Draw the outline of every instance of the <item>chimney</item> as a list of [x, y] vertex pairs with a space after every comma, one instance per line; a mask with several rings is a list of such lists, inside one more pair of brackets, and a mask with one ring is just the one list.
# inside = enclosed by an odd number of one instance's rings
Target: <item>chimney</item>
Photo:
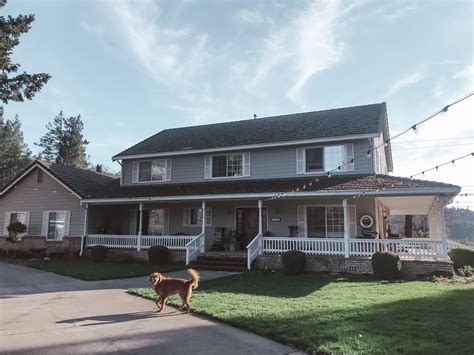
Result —
[[257, 115], [256, 114], [253, 115], [255, 120], [256, 118], [257, 120]]
[[102, 165], [101, 164], [97, 164], [96, 167], [96, 172], [98, 173], [102, 173], [103, 171]]

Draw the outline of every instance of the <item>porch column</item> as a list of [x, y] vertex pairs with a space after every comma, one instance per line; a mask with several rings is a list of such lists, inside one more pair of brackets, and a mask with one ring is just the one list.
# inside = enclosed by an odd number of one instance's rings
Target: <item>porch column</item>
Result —
[[447, 247], [446, 230], [444, 211], [445, 206], [444, 205], [444, 201], [443, 201], [438, 197], [436, 201], [437, 208], [438, 214], [438, 218], [439, 226], [438, 230], [440, 235], [442, 247], [442, 258], [445, 260], [449, 260], [448, 255]]
[[347, 202], [347, 199], [343, 199], [342, 205], [343, 204], [344, 224], [344, 254], [345, 258], [349, 258], [349, 227], [350, 229], [349, 222], [349, 210]]
[[201, 205], [202, 213], [202, 233], [204, 237], [204, 238], [201, 238], [202, 242], [202, 243], [200, 246], [200, 252], [204, 252], [205, 251], [205, 235], [206, 217], [206, 202], [204, 201], [202, 201], [202, 207]]
[[138, 237], [137, 250], [140, 251], [141, 249], [141, 239], [142, 235], [143, 213], [143, 203], [140, 203], [139, 206], [139, 224]]
[[263, 224], [262, 207], [262, 200], [258, 200], [259, 218], [259, 234], [263, 234]]
[[85, 204], [84, 207], [84, 226], [83, 235], [81, 241], [80, 256], [82, 256], [84, 251], [85, 244], [87, 243], [88, 227], [88, 204]]

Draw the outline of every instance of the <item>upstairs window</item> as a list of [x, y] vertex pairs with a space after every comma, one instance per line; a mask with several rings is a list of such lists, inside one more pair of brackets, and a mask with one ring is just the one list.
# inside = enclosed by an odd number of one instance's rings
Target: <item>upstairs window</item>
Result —
[[164, 159], [162, 160], [149, 160], [145, 161], [133, 162], [133, 175], [132, 179], [134, 183], [150, 182], [154, 182], [171, 181], [171, 159]]
[[250, 175], [250, 153], [238, 153], [234, 154], [227, 154], [211, 156], [205, 156], [205, 178], [226, 178], [248, 176]]
[[297, 148], [297, 174], [307, 174], [330, 171], [338, 169], [339, 165], [341, 167], [340, 171], [354, 171], [354, 148], [353, 144], [347, 144], [343, 145], [337, 145], [321, 147]]

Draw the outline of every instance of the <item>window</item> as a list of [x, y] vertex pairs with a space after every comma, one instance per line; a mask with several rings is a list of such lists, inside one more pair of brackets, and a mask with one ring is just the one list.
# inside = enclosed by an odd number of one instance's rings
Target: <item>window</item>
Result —
[[61, 240], [64, 236], [69, 234], [69, 211], [47, 211], [43, 213], [43, 235], [46, 235], [46, 240]]
[[5, 213], [3, 236], [4, 235], [12, 237], [15, 235], [12, 233], [8, 232], [8, 226], [12, 223], [19, 221], [27, 226], [27, 230], [25, 233], [19, 234], [17, 235], [18, 239], [27, 234], [29, 225], [29, 219], [30, 213], [28, 212], [6, 212], [8, 213]]
[[235, 177], [250, 176], [250, 153], [238, 153], [234, 154], [225, 154], [205, 157], [205, 179], [216, 178], [226, 178]]
[[[306, 229], [306, 236], [314, 238], [344, 238], [344, 210], [342, 206], [298, 206], [298, 224], [301, 231], [301, 235], [304, 236], [304, 232]], [[349, 220], [349, 237], [355, 237], [357, 233], [356, 216], [355, 206], [353, 205], [348, 206]]]
[[[202, 226], [202, 209], [197, 207], [192, 207], [194, 208], [186, 208], [184, 209], [183, 220], [183, 225], [186, 226]], [[207, 207], [209, 208], [206, 208], [206, 226], [212, 226], [212, 208]]]
[[353, 144], [346, 144], [344, 145], [337, 145], [321, 147], [297, 148], [297, 173], [299, 174], [325, 172], [336, 170], [341, 166], [341, 171], [354, 171], [354, 148]]
[[153, 209], [148, 211], [148, 226], [146, 234], [151, 235], [163, 235], [167, 234], [168, 224], [168, 211], [165, 209]]
[[171, 159], [164, 159], [160, 160], [137, 161], [133, 162], [132, 182], [136, 183], [139, 182], [154, 182], [171, 181]]

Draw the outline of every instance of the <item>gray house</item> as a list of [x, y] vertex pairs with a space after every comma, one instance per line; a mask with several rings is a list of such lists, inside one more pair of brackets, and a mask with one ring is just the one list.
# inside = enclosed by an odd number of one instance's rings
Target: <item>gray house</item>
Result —
[[[393, 169], [386, 105], [382, 103], [369, 105], [173, 129], [164, 130], [112, 157], [122, 166], [120, 179], [105, 178], [91, 188], [83, 188], [82, 194], [69, 193], [68, 198], [74, 198], [81, 215], [70, 224], [69, 233], [82, 233], [86, 238], [86, 247], [101, 244], [112, 248], [145, 250], [153, 245], [165, 245], [176, 251], [186, 252], [186, 262], [197, 259], [207, 266], [218, 250], [226, 250], [225, 255], [241, 256], [249, 268], [254, 260], [271, 263], [267, 255], [278, 255], [286, 250], [299, 249], [310, 255], [336, 257], [348, 260], [368, 256], [379, 250], [392, 250], [409, 259], [447, 260], [447, 245], [443, 214], [443, 209], [461, 189], [457, 186], [388, 175]], [[429, 237], [417, 239], [394, 235], [390, 231], [390, 215], [426, 215], [429, 223]], [[1, 192], [0, 211], [8, 222], [7, 214], [28, 209], [22, 203], [10, 205], [7, 199], [18, 201], [19, 196], [31, 196], [34, 181], [26, 183], [23, 189], [19, 179]], [[36, 219], [30, 228], [37, 234], [40, 229], [40, 221]]]

